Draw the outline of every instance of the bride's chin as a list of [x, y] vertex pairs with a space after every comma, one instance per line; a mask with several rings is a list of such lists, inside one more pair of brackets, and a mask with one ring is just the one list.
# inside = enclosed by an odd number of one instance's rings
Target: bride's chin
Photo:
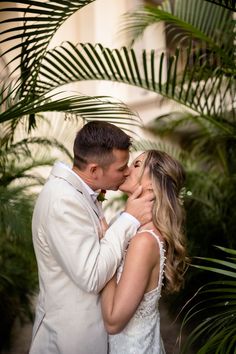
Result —
[[123, 188], [123, 185], [122, 185], [118, 187], [120, 188], [119, 189], [121, 192], [129, 194], [131, 192], [126, 189], [128, 188], [125, 188], [125, 184]]
[[134, 193], [135, 190], [137, 186], [132, 185], [129, 183], [125, 184], [127, 183], [125, 181], [123, 184], [119, 186], [119, 190], [124, 193], [125, 193], [129, 196], [133, 193]]
[[119, 190], [124, 193], [128, 195], [129, 196], [134, 192], [132, 191], [131, 190], [126, 188], [122, 188], [122, 187], [123, 186], [119, 187]]

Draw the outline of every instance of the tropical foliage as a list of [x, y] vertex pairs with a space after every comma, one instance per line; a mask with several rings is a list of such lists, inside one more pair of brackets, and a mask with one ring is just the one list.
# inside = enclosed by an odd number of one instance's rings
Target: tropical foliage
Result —
[[[5, 4], [14, 3], [11, 8], [2, 5], [0, 9], [0, 14], [5, 12], [19, 15], [14, 17], [14, 15], [0, 22], [2, 39], [0, 45], [8, 45], [8, 48], [2, 53], [1, 57], [4, 58], [7, 66], [11, 66], [8, 77], [4, 77], [0, 84], [1, 104], [0, 123], [10, 120], [17, 120], [23, 116], [28, 116], [29, 129], [35, 125], [35, 114], [39, 112], [46, 112], [50, 111], [65, 112], [75, 115], [87, 120], [94, 119], [107, 119], [113, 122], [114, 118], [121, 119], [124, 125], [127, 121], [132, 125], [135, 120], [135, 116], [128, 107], [107, 97], [89, 97], [69, 92], [66, 88], [62, 86], [72, 82], [74, 71], [83, 71], [83, 58], [81, 63], [73, 55], [73, 51], [69, 54], [72, 61], [66, 63], [64, 53], [57, 61], [47, 53], [47, 48], [52, 38], [56, 31], [65, 21], [70, 16], [76, 11], [86, 5], [92, 2], [87, 0], [75, 1], [49, 1], [47, 2], [26, 0], [18, 3], [11, 1]], [[45, 85], [40, 81], [41, 70], [46, 69], [46, 74], [49, 80]], [[57, 77], [52, 78], [50, 74], [54, 67], [57, 71]], [[63, 70], [65, 69], [70, 71], [67, 73]], [[140, 120], [136, 117], [138, 125]], [[13, 56], [12, 60], [7, 59]], [[51, 82], [51, 78], [56, 81]]]
[[[202, 65], [194, 68], [195, 73], [186, 76], [190, 86], [198, 85], [206, 95], [204, 98], [196, 92], [196, 96], [186, 97], [192, 111], [176, 112], [157, 118], [146, 128], [154, 133], [170, 142], [175, 142], [183, 149], [185, 166], [187, 171], [187, 190], [191, 191], [191, 197], [187, 196], [185, 202], [187, 213], [187, 232], [189, 243], [189, 252], [191, 256], [197, 255], [216, 257], [216, 252], [210, 245], [219, 244], [226, 247], [235, 247], [235, 207], [236, 198], [235, 189], [236, 174], [235, 147], [235, 81], [235, 68], [233, 55], [235, 55], [235, 44], [233, 36], [235, 25], [230, 12], [221, 9], [211, 12], [209, 6], [199, 2], [199, 8], [197, 2], [182, 2], [186, 6], [180, 7], [180, 1], [176, 1], [174, 7], [169, 6], [167, 1], [162, 8], [157, 9], [149, 6], [130, 15], [126, 16], [128, 30], [132, 38], [138, 38], [148, 26], [162, 20], [166, 21], [167, 38], [172, 49], [181, 40], [182, 46], [186, 46], [186, 37], [192, 36], [195, 42], [186, 58], [195, 62], [196, 52], [200, 54], [199, 58]], [[235, 344], [235, 333], [231, 332], [231, 328], [222, 308], [220, 312], [222, 326], [214, 329], [218, 336], [214, 338], [212, 327], [207, 328], [208, 320], [205, 315], [205, 309], [212, 304], [211, 299], [205, 296], [204, 305], [196, 296], [191, 303], [198, 315], [198, 327], [191, 311], [183, 328], [189, 332], [189, 340], [183, 348], [187, 354], [191, 344], [195, 344], [194, 353], [199, 349], [199, 353], [216, 353], [217, 338], [227, 335], [219, 353], [224, 353], [225, 347], [230, 353]], [[186, 283], [184, 291], [174, 297], [168, 299], [168, 303], [172, 303], [173, 311], [180, 311], [181, 305], [187, 301], [206, 281], [212, 278], [211, 274], [194, 271], [190, 267], [186, 277]], [[221, 106], [220, 91], [219, 87], [211, 85], [212, 91], [207, 89], [207, 82], [211, 75], [215, 78], [215, 84], [220, 76], [220, 84], [225, 85], [221, 80], [225, 76], [229, 77], [233, 86], [225, 86], [225, 93], [224, 97], [225, 107], [220, 111], [219, 109], [207, 110], [207, 106], [217, 105]], [[195, 99], [200, 99], [199, 104], [203, 103], [205, 107], [203, 111], [197, 113], [198, 108], [193, 103]], [[229, 54], [230, 60], [225, 60], [221, 54], [223, 49]], [[227, 297], [227, 287], [221, 286], [222, 297]], [[228, 89], [232, 99], [231, 104], [226, 98]], [[234, 316], [234, 311], [229, 308], [228, 316]], [[167, 11], [171, 15], [168, 22]], [[205, 349], [201, 348], [201, 339]], [[213, 285], [210, 290], [214, 293]], [[219, 19], [223, 21], [219, 26]], [[230, 125], [230, 132], [226, 127]], [[189, 11], [192, 6], [193, 12]], [[221, 72], [219, 76], [217, 70]]]
[[[217, 247], [227, 255], [226, 260], [207, 258], [200, 258], [205, 265], [196, 265], [194, 266], [205, 271], [210, 271], [219, 275], [216, 280], [207, 284], [200, 288], [197, 296], [198, 302], [187, 312], [182, 325], [183, 328], [188, 326], [189, 322], [195, 322], [195, 328], [187, 338], [181, 350], [181, 354], [188, 354], [191, 345], [195, 344], [197, 349], [196, 354], [214, 353], [225, 354], [230, 354], [235, 352], [236, 320], [236, 250]], [[204, 316], [204, 321], [201, 320]]]
[[236, 11], [236, 4], [235, 0], [206, 0], [208, 1], [215, 4], [222, 6], [230, 10], [235, 11]]
[[[157, 118], [148, 128], [169, 142], [173, 141], [181, 147], [188, 176], [187, 189], [193, 194], [186, 201], [188, 214], [187, 227], [191, 255], [211, 255], [211, 243], [229, 247], [235, 247], [235, 211], [232, 207], [236, 200], [236, 185], [235, 140], [236, 136], [235, 113], [235, 24], [231, 11], [235, 6], [234, 1], [179, 0], [162, 2], [159, 6], [146, 6], [131, 14], [125, 15], [126, 28], [134, 43], [150, 25], [164, 20], [167, 46], [167, 50], [162, 52], [143, 50], [141, 56], [134, 47], [106, 48], [99, 44], [94, 45], [90, 43], [76, 45], [68, 41], [52, 49], [48, 49], [49, 44], [57, 29], [76, 11], [93, 1], [39, 1], [23, 0], [17, 3], [11, 0], [1, 6], [0, 13], [10, 13], [9, 17], [0, 22], [2, 38], [0, 45], [9, 45], [2, 54], [7, 66], [13, 68], [0, 84], [1, 100], [0, 122], [10, 122], [14, 125], [23, 117], [27, 117], [29, 129], [36, 124], [36, 113], [41, 112], [56, 111], [79, 116], [86, 120], [95, 119], [106, 119], [118, 123], [141, 124], [140, 120], [126, 106], [107, 97], [89, 97], [68, 93], [66, 85], [75, 82], [89, 80], [107, 80], [139, 87], [156, 93], [181, 105], [184, 110], [181, 114], [176, 112]], [[186, 284], [202, 285], [202, 278], [198, 274], [189, 273], [189, 279]]]
[[12, 327], [16, 317], [23, 321], [27, 318], [33, 319], [32, 308], [31, 306], [32, 298], [37, 288], [38, 281], [36, 264], [32, 246], [31, 231], [31, 221], [33, 205], [37, 189], [35, 189], [46, 181], [41, 175], [39, 169], [46, 166], [50, 166], [54, 161], [50, 149], [60, 150], [64, 154], [71, 158], [69, 153], [64, 146], [55, 140], [44, 138], [21, 136], [17, 127], [7, 124], [2, 124], [0, 135], [0, 216], [0, 311], [1, 315], [0, 332], [0, 349], [8, 345]]
[[[8, 23], [21, 22], [21, 26], [13, 26], [1, 33], [5, 36], [2, 43], [19, 40], [16, 45], [12, 45], [3, 55], [11, 54], [21, 50], [20, 54], [16, 55], [16, 59], [21, 58], [20, 63], [12, 59], [11, 64], [16, 63], [6, 87], [5, 81], [2, 88], [3, 103], [9, 101], [13, 102], [0, 116], [0, 122], [29, 114], [30, 125], [34, 123], [34, 113], [40, 111], [54, 110], [72, 112], [91, 119], [95, 118], [98, 110], [104, 119], [104, 108], [108, 119], [114, 119], [114, 115], [128, 118], [131, 112], [123, 107], [119, 113], [112, 103], [108, 102], [106, 109], [95, 98], [82, 98], [77, 95], [67, 98], [59, 98], [54, 89], [79, 80], [112, 80], [141, 87], [159, 93], [188, 107], [209, 121], [213, 114], [220, 118], [226, 107], [232, 106], [232, 93], [234, 86], [233, 75], [228, 74], [229, 68], [233, 68], [232, 38], [228, 42], [224, 41], [226, 47], [222, 48], [217, 44], [224, 33], [232, 35], [233, 22], [229, 18], [228, 11], [203, 1], [193, 1], [188, 11], [183, 11], [189, 2], [176, 1], [173, 14], [168, 0], [161, 7], [149, 8], [138, 11], [133, 18], [134, 22], [141, 32], [153, 21], [164, 20], [180, 27], [184, 32], [177, 37], [178, 41], [189, 38], [193, 38], [204, 42], [211, 51], [217, 53], [219, 64], [214, 71], [207, 70], [212, 60], [211, 56], [200, 53], [195, 53], [195, 60], [190, 63], [189, 57], [192, 55], [191, 46], [187, 49], [185, 64], [179, 49], [171, 56], [167, 53], [148, 52], [144, 50], [141, 59], [136, 55], [135, 50], [124, 47], [120, 50], [105, 48], [101, 45], [83, 44], [76, 46], [70, 42], [65, 43], [47, 52], [47, 48], [53, 35], [60, 25], [74, 12], [92, 1], [49, 1], [45, 3], [39, 2], [23, 1], [11, 10], [22, 14], [22, 17], [12, 17], [3, 21], [2, 25]], [[213, 14], [214, 21], [195, 23], [199, 16], [190, 16], [194, 14]], [[18, 69], [22, 72], [14, 86], [12, 82], [13, 74], [16, 75]], [[141, 18], [147, 20], [147, 25], [139, 24]], [[193, 24], [186, 22], [191, 18], [195, 19]], [[0, 11], [6, 11], [10, 9], [2, 7]], [[216, 32], [214, 25], [218, 25]], [[177, 69], [182, 66], [181, 72]]]

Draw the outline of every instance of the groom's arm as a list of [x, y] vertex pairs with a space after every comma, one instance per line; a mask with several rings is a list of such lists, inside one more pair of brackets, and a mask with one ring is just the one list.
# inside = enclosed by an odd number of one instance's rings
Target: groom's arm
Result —
[[[92, 211], [85, 208], [82, 198], [74, 194], [69, 196], [63, 196], [55, 201], [47, 217], [47, 225], [48, 233], [47, 238], [50, 250], [57, 262], [65, 273], [72, 279], [77, 286], [88, 292], [98, 293], [112, 276], [115, 272], [122, 258], [123, 251], [126, 247], [129, 240], [136, 232], [139, 225], [133, 218], [125, 213], [118, 218], [109, 228], [100, 243], [96, 228], [98, 227], [91, 216]], [[127, 208], [126, 212], [133, 212], [131, 208], [134, 208], [137, 216], [138, 204], [134, 202]], [[140, 215], [143, 207], [143, 200], [140, 209]]]
[[46, 222], [47, 228], [47, 239], [50, 251], [58, 264], [61, 268], [72, 280], [77, 286], [88, 292], [98, 293], [115, 272], [121, 260], [123, 251], [126, 247], [129, 240], [136, 232], [139, 222], [134, 222], [125, 215], [121, 215], [106, 232], [104, 238], [99, 242], [97, 224], [94, 219], [93, 211], [85, 207], [83, 201], [73, 196], [60, 198], [56, 201], [48, 214]]

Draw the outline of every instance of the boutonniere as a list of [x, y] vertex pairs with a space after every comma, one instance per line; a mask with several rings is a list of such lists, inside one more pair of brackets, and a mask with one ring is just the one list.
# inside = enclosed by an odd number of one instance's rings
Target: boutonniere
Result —
[[101, 189], [100, 193], [98, 194], [97, 199], [99, 202], [102, 202], [107, 199], [105, 198], [106, 190], [102, 189]]

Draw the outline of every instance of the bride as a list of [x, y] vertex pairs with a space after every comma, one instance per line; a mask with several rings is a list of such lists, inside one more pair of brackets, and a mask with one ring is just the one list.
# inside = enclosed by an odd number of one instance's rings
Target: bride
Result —
[[160, 333], [160, 319], [158, 304], [161, 294], [162, 286], [168, 292], [174, 292], [179, 290], [182, 284], [185, 265], [185, 257], [184, 236], [182, 228], [184, 214], [179, 194], [184, 182], [184, 172], [181, 165], [167, 154], [157, 150], [149, 150], [136, 158], [130, 168], [130, 174], [124, 183], [120, 186], [120, 190], [131, 195], [141, 183], [143, 193], [153, 190], [155, 197], [152, 222], [142, 226], [130, 242], [116, 275], [107, 284], [101, 294], [101, 300], [102, 310], [105, 327], [109, 335], [109, 354], [164, 354], [165, 352]]

